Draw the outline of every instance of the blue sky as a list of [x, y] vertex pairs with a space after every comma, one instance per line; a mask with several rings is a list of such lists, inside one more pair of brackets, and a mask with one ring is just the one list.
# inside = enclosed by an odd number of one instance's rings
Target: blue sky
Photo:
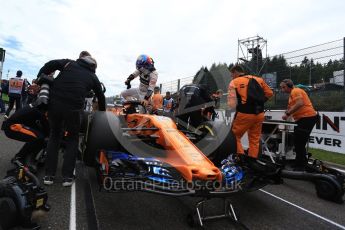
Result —
[[6, 50], [6, 58], [3, 68], [3, 78], [7, 77], [8, 69], [10, 78], [20, 68], [26, 78], [31, 79], [35, 77], [40, 67], [46, 62], [52, 59], [67, 58], [75, 59], [81, 50], [88, 50], [98, 61], [97, 73], [100, 79], [107, 87], [107, 96], [118, 94], [124, 89], [124, 81], [134, 70], [137, 56], [144, 53], [154, 58], [159, 75], [159, 83], [192, 76], [202, 66], [209, 66], [213, 63], [224, 63], [236, 62], [238, 39], [259, 35], [268, 40], [268, 54], [273, 55], [343, 38], [345, 25], [345, 2], [337, 0], [322, 1], [318, 0], [303, 0], [277, 1], [271, 0], [253, 1], [249, 0], [237, 1], [215, 0], [148, 0], [144, 1], [134, 0], [121, 1], [61, 0], [52, 1], [36, 0], [13, 0], [1, 2], [0, 27], [0, 46]]

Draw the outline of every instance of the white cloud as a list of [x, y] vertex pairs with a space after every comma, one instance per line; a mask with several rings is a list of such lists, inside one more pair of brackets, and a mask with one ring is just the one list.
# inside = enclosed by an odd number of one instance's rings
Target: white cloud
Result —
[[[342, 38], [345, 19], [343, 12], [345, 5], [343, 1], [332, 0], [328, 1], [277, 1], [269, 0], [259, 1], [193, 0], [186, 1], [178, 0], [165, 1], [153, 0], [104, 1], [78, 0], [63, 1], [25, 0], [12, 0], [1, 3], [0, 26], [0, 47], [6, 48], [8, 55], [4, 67], [4, 73], [9, 67], [12, 73], [21, 66], [7, 66], [11, 59], [37, 70], [29, 72], [33, 76], [47, 60], [59, 58], [76, 58], [80, 50], [89, 50], [99, 63], [97, 72], [100, 78], [108, 87], [107, 95], [119, 93], [124, 87], [123, 83], [125, 79], [134, 69], [134, 65], [137, 55], [144, 53], [151, 55], [155, 61], [159, 76], [159, 83], [192, 76], [203, 65], [209, 66], [214, 62], [235, 62], [237, 57], [237, 43], [239, 39], [260, 35], [268, 40], [268, 53], [272, 55]], [[9, 37], [14, 37], [22, 44], [18, 50], [3, 46]]]

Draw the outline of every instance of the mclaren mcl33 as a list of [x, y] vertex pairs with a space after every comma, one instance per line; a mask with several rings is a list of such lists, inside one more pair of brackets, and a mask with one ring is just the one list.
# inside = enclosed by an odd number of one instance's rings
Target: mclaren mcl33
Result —
[[[203, 226], [203, 221], [213, 219], [227, 217], [239, 223], [232, 205], [225, 198], [235, 193], [255, 191], [269, 184], [280, 184], [283, 177], [294, 179], [305, 179], [306, 176], [313, 177], [319, 197], [341, 203], [344, 192], [343, 184], [344, 178], [328, 171], [320, 171], [318, 166], [313, 167], [315, 172], [309, 174], [285, 170], [283, 164], [277, 164], [266, 158], [255, 160], [243, 157], [238, 158], [236, 154], [236, 141], [228, 126], [219, 121], [206, 121], [195, 129], [184, 129], [176, 125], [175, 121], [168, 117], [146, 114], [143, 107], [137, 102], [129, 102], [118, 110], [103, 112], [95, 112], [88, 115], [84, 126], [85, 136], [82, 147], [82, 153], [84, 163], [95, 168], [98, 175], [99, 189], [112, 192], [133, 191], [143, 191], [174, 196], [191, 196], [200, 197], [202, 200], [196, 204], [195, 212], [187, 218], [191, 226]], [[224, 215], [204, 216], [203, 213], [205, 201], [213, 197], [224, 197]]]
[[137, 190], [176, 196], [188, 195], [205, 197], [224, 196], [237, 192], [257, 190], [270, 183], [276, 183], [280, 181], [280, 166], [266, 161], [259, 167], [252, 167], [253, 165], [231, 158], [236, 152], [236, 142], [228, 126], [215, 122], [208, 122], [208, 129], [212, 128], [211, 135], [207, 134], [201, 129], [194, 132], [189, 131], [183, 132], [178, 129], [174, 121], [168, 117], [140, 113], [143, 109], [139, 102], [129, 102], [123, 108], [124, 112], [96, 112], [89, 115], [83, 147], [83, 159], [86, 165], [96, 167], [100, 188], [110, 191]]

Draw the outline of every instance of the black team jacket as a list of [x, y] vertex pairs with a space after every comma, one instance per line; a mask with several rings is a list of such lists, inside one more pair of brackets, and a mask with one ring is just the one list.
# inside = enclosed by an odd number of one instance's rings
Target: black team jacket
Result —
[[50, 90], [50, 106], [63, 106], [64, 109], [73, 110], [83, 110], [86, 96], [93, 89], [98, 100], [99, 111], [105, 111], [106, 106], [105, 103], [105, 97], [99, 80], [95, 73], [96, 64], [91, 58], [86, 57], [75, 60], [63, 59], [53, 60], [46, 63], [40, 70], [37, 76], [38, 78], [43, 73], [47, 75], [57, 70], [61, 71], [56, 78], [55, 78]]

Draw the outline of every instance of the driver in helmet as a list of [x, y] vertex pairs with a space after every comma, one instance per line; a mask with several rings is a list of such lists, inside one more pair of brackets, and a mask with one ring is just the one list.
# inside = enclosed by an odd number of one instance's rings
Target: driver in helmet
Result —
[[[121, 95], [125, 100], [129, 100], [131, 98], [136, 98], [142, 102], [144, 106], [147, 106], [150, 98], [153, 93], [158, 77], [158, 75], [154, 66], [154, 61], [150, 56], [146, 55], [141, 55], [137, 58], [136, 65], [136, 70], [129, 76], [125, 82], [129, 89], [122, 91]], [[139, 76], [140, 80], [139, 88], [130, 88], [130, 82], [135, 78]]]

